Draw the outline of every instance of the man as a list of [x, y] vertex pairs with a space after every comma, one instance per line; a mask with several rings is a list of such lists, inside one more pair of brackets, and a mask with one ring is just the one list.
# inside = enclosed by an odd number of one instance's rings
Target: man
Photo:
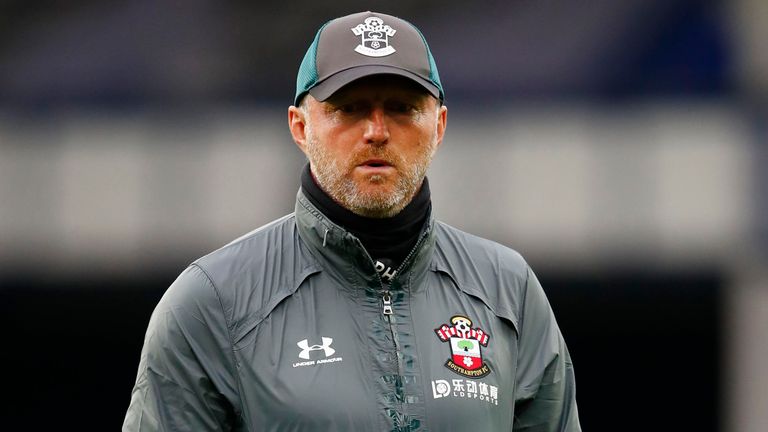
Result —
[[152, 315], [123, 431], [179, 430], [184, 431], [467, 431], [579, 431], [573, 370], [566, 347], [539, 282], [519, 254], [496, 243], [466, 234], [433, 219], [426, 170], [443, 138], [447, 117], [443, 90], [432, 55], [421, 33], [408, 22], [385, 14], [366, 12], [332, 20], [319, 30], [300, 67], [295, 100], [288, 113], [291, 135], [310, 162], [303, 172], [295, 212], [257, 230], [192, 263], [171, 286]]

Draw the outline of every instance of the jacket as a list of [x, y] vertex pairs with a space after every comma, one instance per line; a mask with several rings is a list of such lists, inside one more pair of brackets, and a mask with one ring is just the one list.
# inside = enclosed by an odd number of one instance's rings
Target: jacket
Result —
[[168, 289], [151, 315], [123, 431], [540, 431], [580, 431], [575, 395], [574, 373], [569, 354], [543, 290], [529, 266], [517, 252], [496, 243], [462, 232], [430, 217], [412, 251], [386, 286], [374, 263], [358, 239], [326, 218], [299, 191], [295, 212], [254, 231], [191, 264]]

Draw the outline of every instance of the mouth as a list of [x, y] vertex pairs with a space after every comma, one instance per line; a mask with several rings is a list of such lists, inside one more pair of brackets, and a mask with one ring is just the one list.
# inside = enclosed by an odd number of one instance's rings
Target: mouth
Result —
[[378, 168], [387, 167], [391, 166], [387, 161], [379, 159], [371, 159], [362, 163], [361, 166], [367, 167]]

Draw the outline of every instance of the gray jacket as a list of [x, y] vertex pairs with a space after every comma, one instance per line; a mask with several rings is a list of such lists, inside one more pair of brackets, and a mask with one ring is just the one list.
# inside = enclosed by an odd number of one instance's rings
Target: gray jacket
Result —
[[521, 255], [501, 245], [467, 234], [431, 218], [416, 245], [388, 287], [382, 283], [374, 264], [358, 239], [326, 218], [299, 191], [295, 213], [264, 226], [191, 264], [167, 290], [151, 317], [123, 431], [539, 431], [579, 431], [573, 370], [569, 354], [542, 288]]

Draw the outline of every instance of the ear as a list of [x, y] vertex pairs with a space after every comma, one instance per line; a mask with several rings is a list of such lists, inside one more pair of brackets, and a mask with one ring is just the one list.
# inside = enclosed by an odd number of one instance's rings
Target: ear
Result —
[[437, 131], [436, 129], [437, 147], [439, 147], [442, 143], [447, 124], [447, 108], [445, 105], [441, 105], [438, 109], [439, 109], [437, 121]]
[[288, 117], [289, 129], [294, 141], [301, 151], [306, 154], [306, 143], [307, 139], [306, 134], [306, 120], [304, 111], [295, 106], [290, 106], [288, 109]]

